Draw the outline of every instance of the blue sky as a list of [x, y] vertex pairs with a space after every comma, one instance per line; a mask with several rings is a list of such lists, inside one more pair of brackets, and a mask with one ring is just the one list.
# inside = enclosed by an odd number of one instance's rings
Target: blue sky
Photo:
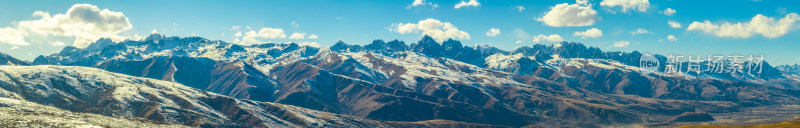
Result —
[[[792, 64], [800, 62], [800, 35], [797, 16], [799, 1], [748, 0], [713, 1], [675, 0], [660, 1], [632, 0], [640, 4], [615, 4], [615, 0], [594, 0], [584, 4], [573, 0], [506, 0], [498, 1], [476, 0], [477, 6], [468, 4], [459, 8], [454, 7], [463, 0], [425, 0], [414, 7], [414, 0], [392, 0], [384, 1], [346, 0], [342, 1], [324, 0], [300, 1], [279, 0], [261, 1], [183, 1], [179, 0], [163, 1], [47, 1], [30, 0], [26, 1], [0, 1], [0, 46], [0, 51], [25, 60], [31, 60], [37, 56], [53, 54], [70, 45], [83, 46], [76, 38], [89, 39], [111, 36], [115, 39], [138, 39], [148, 35], [155, 30], [168, 36], [199, 36], [214, 40], [247, 44], [269, 42], [282, 43], [291, 41], [296, 42], [316, 43], [325, 48], [340, 40], [353, 44], [366, 44], [375, 39], [393, 40], [397, 39], [412, 43], [416, 42], [424, 33], [450, 30], [464, 33], [442, 34], [441, 38], [457, 38], [467, 45], [486, 44], [509, 50], [519, 46], [529, 46], [535, 44], [551, 44], [560, 39], [554, 38], [540, 38], [539, 42], [535, 42], [536, 36], [549, 37], [557, 34], [562, 41], [577, 42], [611, 51], [631, 51], [636, 50], [647, 53], [683, 55], [738, 55], [763, 54], [772, 64]], [[107, 23], [122, 23], [122, 27], [114, 26], [109, 29], [85, 28], [75, 29], [89, 35], [68, 34], [52, 31], [53, 25], [43, 25], [44, 14], [35, 12], [47, 12], [48, 18], [55, 19], [56, 15], [65, 14], [77, 4], [83, 4], [110, 11], [109, 15], [126, 18], [128, 22], [102, 22]], [[575, 14], [564, 8], [555, 8], [560, 4], [577, 9], [590, 17], [569, 17]], [[583, 38], [574, 32], [583, 32], [593, 28], [601, 30], [602, 35], [595, 35]], [[449, 24], [454, 28], [424, 28], [429, 23]], [[291, 38], [293, 33], [305, 33], [304, 39]], [[493, 36], [486, 34], [493, 27], [501, 32]], [[283, 35], [272, 33], [259, 33], [267, 27], [270, 32], [282, 31]], [[765, 22], [751, 22], [759, 13]], [[73, 24], [72, 20], [53, 20], [63, 22], [55, 25]], [[670, 27], [669, 20], [681, 24], [680, 28]], [[706, 26], [724, 26], [729, 23], [733, 28], [710, 28]], [[665, 14], [667, 7], [676, 11], [670, 15]], [[648, 33], [632, 34], [639, 29], [645, 29]], [[250, 30], [254, 40], [245, 41]], [[670, 34], [678, 40], [666, 39]], [[411, 29], [399, 27], [408, 24]], [[558, 16], [562, 10], [568, 12]], [[32, 24], [20, 25], [26, 21]], [[553, 17], [545, 16], [553, 12]], [[312, 34], [319, 38], [309, 38]], [[27, 33], [22, 35], [12, 33]], [[708, 24], [701, 24], [708, 20]]]

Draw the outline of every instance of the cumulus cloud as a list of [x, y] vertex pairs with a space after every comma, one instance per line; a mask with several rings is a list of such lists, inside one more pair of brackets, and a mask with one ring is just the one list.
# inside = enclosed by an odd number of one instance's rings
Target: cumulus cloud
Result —
[[305, 36], [308, 34], [304, 33], [293, 33], [293, 35], [292, 33], [290, 37], [289, 35], [289, 39], [305, 39]]
[[631, 44], [630, 43], [629, 41], [624, 41], [624, 40], [622, 41], [617, 41], [613, 43], [613, 47], [618, 47], [622, 48], [627, 46]]
[[0, 28], [0, 42], [3, 42], [11, 45], [18, 46], [24, 46], [31, 45], [26, 41], [23, 39], [29, 34], [25, 31], [22, 31], [15, 28], [5, 27], [7, 28]]
[[455, 26], [449, 22], [442, 22], [435, 19], [430, 18], [428, 19], [422, 20], [417, 23], [405, 23], [393, 24], [390, 29], [390, 31], [396, 32], [401, 34], [420, 33], [420, 31], [422, 35], [427, 35], [438, 41], [443, 41], [449, 38], [456, 39], [470, 39], [469, 33], [460, 30]]
[[62, 37], [67, 37], [74, 38], [73, 45], [77, 47], [85, 47], [100, 38], [109, 38], [115, 41], [120, 41], [126, 38], [117, 34], [132, 29], [132, 26], [126, 16], [120, 12], [114, 12], [107, 9], [101, 9], [95, 6], [88, 4], [75, 4], [64, 14], [57, 14], [51, 15], [47, 12], [41, 11], [35, 11], [32, 16], [40, 19], [20, 21], [15, 22], [10, 26], [4, 28], [0, 28], [0, 42], [18, 46], [23, 46], [31, 44], [25, 38], [46, 38], [51, 36]]
[[671, 16], [675, 14], [676, 12], [674, 9], [668, 8], [666, 9], [663, 11], [662, 10], [662, 14], [669, 16]]
[[650, 32], [644, 29], [640, 28], [637, 29], [637, 30], [630, 32], [630, 33], [634, 35], [641, 34], [645, 34], [650, 33]]
[[463, 0], [461, 1], [454, 6], [454, 8], [458, 9], [462, 7], [469, 6], [474, 6], [476, 7], [480, 5], [481, 4], [476, 1], [478, 0], [471, 0], [467, 1]]
[[682, 27], [680, 23], [673, 21], [668, 21], [668, 25], [672, 28], [681, 28]]
[[533, 42], [537, 43], [542, 42], [546, 42], [544, 41], [551, 42], [560, 42], [565, 40], [559, 35], [555, 34], [551, 35], [538, 35], [533, 37]]
[[768, 17], [761, 14], [759, 14], [754, 17], [748, 22], [740, 22], [736, 23], [724, 22], [715, 24], [707, 20], [703, 22], [694, 21], [687, 27], [687, 31], [702, 31], [708, 34], [713, 34], [719, 37], [731, 37], [748, 38], [755, 34], [760, 34], [765, 37], [770, 38], [776, 38], [784, 35], [790, 31], [793, 27], [800, 20], [800, 16], [796, 13], [791, 13], [782, 18], [778, 20], [772, 17]]
[[578, 4], [574, 4], [562, 3], [563, 4], [558, 4], [552, 7], [550, 11], [545, 14], [546, 15], [541, 18], [536, 19], [543, 22], [547, 25], [553, 27], [559, 27], [566, 26], [570, 27], [575, 26], [587, 26], [594, 25], [596, 21], [600, 19], [596, 11], [589, 6], [583, 6]]
[[677, 39], [674, 35], [668, 35], [667, 37], [667, 41], [668, 40], [671, 42], [677, 42], [678, 41], [678, 37]]
[[502, 32], [498, 29], [496, 28], [491, 28], [490, 30], [486, 32], [486, 35], [489, 36], [493, 37], [498, 35]]
[[287, 36], [283, 30], [279, 28], [262, 28], [258, 31], [251, 30], [249, 31], [244, 33], [243, 37], [242, 38], [241, 43], [262, 43], [257, 38], [273, 39], [284, 38]]
[[311, 34], [306, 38], [311, 39], [317, 39], [318, 37], [318, 36], [314, 34]]
[[407, 9], [411, 9], [412, 7], [423, 6], [431, 6], [432, 8], [436, 8], [440, 5], [430, 2], [425, 2], [425, 0], [414, 0], [407, 8]]
[[621, 7], [623, 12], [627, 12], [629, 10], [637, 10], [641, 12], [646, 12], [650, 5], [649, 0], [604, 0], [599, 4], [602, 6], [613, 7], [617, 7], [617, 6]]
[[151, 34], [155, 34], [158, 33], [156, 29], [153, 29], [151, 32]]
[[600, 29], [594, 28], [592, 28], [585, 31], [580, 31], [574, 32], [573, 36], [579, 36], [584, 39], [588, 37], [589, 38], [595, 38], [603, 36], [602, 31]]

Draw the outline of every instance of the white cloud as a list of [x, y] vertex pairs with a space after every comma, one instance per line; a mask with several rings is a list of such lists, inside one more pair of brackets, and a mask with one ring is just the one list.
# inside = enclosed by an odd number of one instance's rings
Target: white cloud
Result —
[[423, 6], [430, 6], [435, 9], [435, 8], [439, 7], [437, 6], [439, 5], [432, 2], [425, 2], [425, 0], [414, 0], [407, 8], [407, 9], [411, 9], [412, 7]]
[[132, 29], [132, 26], [126, 16], [120, 12], [114, 12], [107, 9], [99, 9], [98, 7], [88, 4], [76, 4], [67, 10], [66, 14], [60, 14], [50, 15], [49, 13], [41, 11], [35, 11], [32, 16], [40, 19], [13, 22], [12, 26], [7, 27], [0, 29], [0, 42], [2, 42], [17, 46], [24, 46], [30, 44], [25, 40], [27, 37], [36, 38], [47, 38], [51, 36], [62, 37], [69, 37], [74, 38], [73, 45], [77, 47], [85, 47], [100, 38], [109, 38], [115, 41], [120, 41], [126, 38], [117, 34]]
[[707, 20], [703, 22], [694, 21], [687, 27], [687, 31], [702, 31], [709, 34], [713, 34], [719, 37], [733, 37], [746, 38], [750, 37], [755, 34], [760, 34], [765, 37], [770, 38], [776, 38], [784, 35], [790, 31], [800, 18], [797, 13], [791, 13], [780, 19], [776, 21], [775, 18], [769, 17], [759, 14], [754, 17], [748, 22], [743, 22], [733, 23], [725, 22], [718, 24], [714, 24]]
[[584, 31], [578, 31], [573, 33], [573, 36], [579, 36], [584, 39], [588, 37], [589, 38], [595, 38], [603, 36], [602, 31], [599, 29], [595, 28], [591, 28]]
[[50, 44], [50, 45], [55, 46], [65, 46], [66, 44], [64, 42], [60, 41], [55, 41], [51, 43]]
[[31, 45], [26, 41], [23, 39], [29, 34], [25, 31], [21, 31], [17, 29], [8, 27], [4, 28], [0, 28], [0, 42], [3, 42], [11, 45], [18, 46], [24, 46]]
[[460, 30], [449, 22], [442, 22], [435, 19], [430, 18], [428, 19], [422, 20], [417, 23], [405, 23], [393, 24], [389, 30], [402, 34], [417, 33], [421, 32], [423, 35], [427, 35], [438, 41], [443, 41], [449, 38], [456, 39], [470, 39], [469, 33]]
[[480, 5], [481, 4], [476, 1], [478, 0], [471, 0], [467, 1], [463, 0], [461, 1], [454, 6], [454, 8], [458, 9], [462, 7], [469, 6], [474, 6], [476, 7]]
[[583, 5], [588, 5], [589, 3], [589, 1], [587, 0], [576, 0], [576, 4]]
[[392, 25], [392, 27], [393, 31], [397, 32], [401, 34], [415, 33], [416, 32], [419, 30], [419, 26], [417, 24], [411, 23], [398, 23], [400, 24], [396, 24]]
[[672, 28], [681, 28], [682, 27], [680, 23], [673, 21], [668, 21], [669, 26]]
[[634, 35], [641, 34], [645, 34], [650, 33], [650, 32], [644, 29], [640, 28], [637, 29], [637, 30], [630, 32], [630, 33]]
[[233, 26], [229, 29], [232, 30], [237, 30], [241, 29], [241, 26]]
[[141, 36], [138, 34], [134, 34], [133, 38], [130, 40], [141, 40], [146, 38], [142, 36]]
[[[234, 34], [235, 39], [233, 41], [234, 43], [245, 44], [250, 44], [265, 43], [260, 39], [283, 39], [287, 38], [287, 35], [283, 29], [279, 28], [262, 28], [257, 31], [252, 30], [245, 32], [238, 32]], [[295, 32], [288, 35], [288, 39], [294, 40], [313, 39], [317, 39], [318, 35], [299, 32]]]
[[411, 6], [415, 6], [424, 5], [425, 4], [424, 0], [414, 0], [411, 5]]
[[498, 35], [502, 32], [498, 29], [496, 28], [491, 28], [490, 30], [486, 32], [486, 35], [489, 36], [493, 37]]
[[151, 34], [155, 34], [158, 33], [156, 29], [153, 29], [151, 32]]
[[523, 6], [516, 6], [516, 9], [520, 12], [521, 12], [525, 9], [527, 9]]
[[49, 13], [44, 11], [34, 11], [32, 15], [33, 17], [38, 18], [49, 18], [51, 17]]
[[574, 4], [562, 3], [563, 4], [558, 4], [551, 8], [551, 10], [545, 14], [545, 16], [536, 20], [541, 21], [547, 25], [553, 27], [559, 27], [566, 26], [570, 27], [575, 26], [587, 26], [594, 25], [596, 21], [600, 19], [596, 11], [589, 6], [582, 6], [578, 4]]
[[288, 38], [291, 39], [305, 39], [305, 36], [308, 34], [304, 33], [294, 33]]
[[674, 35], [668, 35], [667, 37], [667, 41], [668, 40], [671, 42], [677, 42], [678, 41], [678, 37], [677, 39]]
[[[260, 43], [262, 42], [256, 39], [258, 38], [273, 39], [282, 38], [286, 38], [286, 34], [285, 33], [282, 29], [278, 28], [261, 28], [260, 30], [256, 32], [257, 31], [252, 30], [245, 32], [240, 43], [244, 44], [247, 43]], [[233, 41], [236, 42], [238, 41]]]
[[624, 41], [624, 40], [622, 41], [617, 41], [613, 43], [613, 47], [619, 47], [623, 48], [621, 47], [625, 47], [631, 44], [630, 43], [629, 41]]
[[537, 43], [546, 41], [549, 42], [559, 42], [564, 41], [563, 39], [560, 35], [554, 34], [552, 35], [538, 35], [533, 37], [533, 42]]
[[671, 16], [675, 14], [676, 12], [674, 9], [668, 8], [666, 9], [663, 11], [662, 10], [662, 14], [669, 16]]
[[622, 11], [625, 12], [627, 12], [629, 10], [637, 10], [641, 12], [646, 12], [650, 5], [649, 0], [603, 0], [600, 4], [601, 6], [614, 7], [618, 6], [622, 7]]
[[292, 21], [291, 24], [291, 26], [295, 27], [299, 27], [299, 24], [294, 21]]
[[315, 47], [319, 48], [320, 46], [317, 42], [313, 42], [305, 41], [301, 43], [298, 43], [298, 45], [302, 46], [306, 46]]

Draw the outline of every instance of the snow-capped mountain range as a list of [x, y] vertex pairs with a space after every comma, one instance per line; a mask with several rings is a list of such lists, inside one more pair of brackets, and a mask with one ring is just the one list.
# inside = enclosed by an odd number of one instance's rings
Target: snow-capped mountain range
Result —
[[[459, 41], [449, 40], [439, 43], [427, 36], [415, 43], [408, 44], [397, 40], [388, 41], [376, 40], [367, 45], [350, 45], [341, 41], [328, 48], [271, 43], [246, 46], [196, 37], [170, 37], [154, 34], [143, 40], [116, 42], [103, 38], [86, 48], [67, 47], [57, 54], [37, 57], [31, 65], [63, 65], [59, 66], [7, 66], [0, 68], [6, 74], [0, 97], [51, 106], [64, 110], [93, 113], [114, 117], [139, 117], [171, 124], [256, 127], [263, 126], [283, 126], [337, 127], [341, 126], [384, 127], [398, 126], [397, 122], [441, 120], [516, 127], [527, 126], [568, 126], [597, 127], [611, 125], [662, 123], [668, 122], [668, 118], [686, 113], [703, 112], [716, 113], [737, 111], [749, 107], [800, 103], [800, 78], [796, 67], [764, 65], [763, 73], [755, 75], [745, 74], [692, 74], [640, 73], [638, 65], [641, 52], [608, 52], [578, 43], [566, 42], [549, 45], [524, 46], [508, 51], [485, 45], [463, 46]], [[98, 109], [81, 111], [69, 106], [89, 102], [89, 107]], [[277, 110], [306, 116], [288, 119]], [[7, 65], [26, 65], [28, 63], [14, 59]], [[43, 88], [27, 87], [31, 85], [47, 85]], [[104, 99], [109, 101], [87, 101], [87, 99]], [[660, 60], [666, 60], [665, 56], [655, 55]], [[103, 114], [112, 107], [115, 111]], [[394, 125], [386, 121], [397, 121]]]

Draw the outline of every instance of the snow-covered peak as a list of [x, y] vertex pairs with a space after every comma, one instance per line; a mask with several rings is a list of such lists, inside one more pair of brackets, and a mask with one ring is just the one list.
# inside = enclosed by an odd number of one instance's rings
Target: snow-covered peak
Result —
[[520, 53], [515, 54], [511, 55], [507, 55], [498, 53], [493, 55], [492, 55], [485, 58], [485, 60], [486, 68], [495, 69], [503, 69], [509, 67], [509, 64], [516, 60], [521, 59], [519, 58], [525, 57]]
[[[240, 100], [188, 87], [181, 84], [108, 72], [99, 69], [83, 67], [53, 66], [0, 66], [0, 104], [4, 107], [22, 107], [29, 106], [38, 107], [42, 109], [22, 108], [37, 111], [52, 112], [75, 111], [108, 115], [121, 118], [142, 118], [153, 121], [174, 124], [194, 126], [237, 127], [298, 127], [302, 126], [325, 127], [390, 127], [381, 122], [301, 108], [293, 106], [274, 103]], [[95, 119], [109, 119], [108, 117], [98, 117]], [[0, 108], [0, 114], [4, 114], [4, 109]], [[52, 107], [45, 107], [41, 105], [52, 105]], [[123, 120], [119, 123], [125, 123], [129, 121]], [[25, 105], [31, 103], [40, 105]], [[239, 120], [244, 118], [248, 120]], [[120, 120], [110, 119], [114, 121]]]

